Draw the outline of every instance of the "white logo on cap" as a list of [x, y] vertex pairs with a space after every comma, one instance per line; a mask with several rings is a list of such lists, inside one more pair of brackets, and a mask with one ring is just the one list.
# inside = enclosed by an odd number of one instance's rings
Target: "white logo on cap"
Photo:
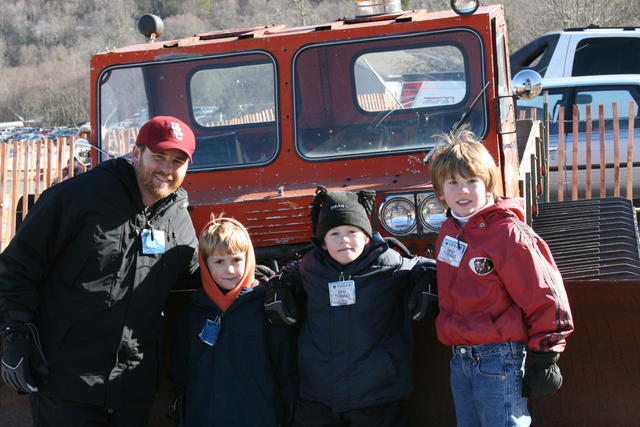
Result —
[[171, 125], [171, 129], [176, 139], [182, 141], [183, 139], [183, 131], [180, 124], [176, 122], [171, 122], [170, 125]]

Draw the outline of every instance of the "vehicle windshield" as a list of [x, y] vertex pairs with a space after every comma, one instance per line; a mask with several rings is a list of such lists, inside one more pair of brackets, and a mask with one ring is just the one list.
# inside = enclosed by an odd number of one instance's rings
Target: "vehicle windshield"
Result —
[[102, 149], [114, 156], [123, 155], [130, 152], [140, 127], [151, 117], [159, 115], [171, 115], [182, 119], [192, 127], [196, 136], [196, 149], [189, 170], [195, 171], [263, 164], [272, 159], [276, 152], [278, 140], [276, 116], [276, 66], [272, 57], [262, 52], [247, 52], [204, 58], [150, 63], [110, 69], [102, 73], [99, 88], [99, 104], [100, 144]]
[[[308, 46], [299, 53], [294, 60], [296, 145], [299, 153], [310, 160], [414, 151], [424, 151], [434, 145], [433, 135], [449, 132], [482, 88], [482, 41], [473, 33], [464, 29], [400, 37], [392, 37]], [[485, 134], [485, 102], [478, 102], [469, 115], [469, 123], [478, 135]]]

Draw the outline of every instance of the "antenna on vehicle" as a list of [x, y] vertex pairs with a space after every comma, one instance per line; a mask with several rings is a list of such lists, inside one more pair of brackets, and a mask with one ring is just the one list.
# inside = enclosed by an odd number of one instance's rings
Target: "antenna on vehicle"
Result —
[[138, 29], [141, 34], [146, 37], [148, 41], [153, 42], [163, 33], [164, 29], [164, 24], [161, 18], [156, 15], [152, 14], [146, 14], [139, 18], [138, 23]]

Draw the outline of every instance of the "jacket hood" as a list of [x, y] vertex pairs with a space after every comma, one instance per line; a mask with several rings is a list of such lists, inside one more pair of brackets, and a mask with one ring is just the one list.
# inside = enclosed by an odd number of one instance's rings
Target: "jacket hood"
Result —
[[[221, 313], [225, 313], [225, 311], [221, 310], [210, 298], [205, 291], [203, 287], [199, 287], [192, 295], [189, 302], [194, 306], [207, 310], [213, 310], [218, 311]], [[236, 297], [227, 311], [233, 311], [235, 306], [235, 302], [239, 300], [246, 301], [256, 298], [264, 298], [264, 292], [267, 290], [265, 285], [256, 281], [254, 286], [250, 288], [247, 288]]]

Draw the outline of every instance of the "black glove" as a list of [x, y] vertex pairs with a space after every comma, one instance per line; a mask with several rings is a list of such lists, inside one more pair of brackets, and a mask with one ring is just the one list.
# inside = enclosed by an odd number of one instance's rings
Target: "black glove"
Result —
[[184, 424], [184, 395], [177, 395], [173, 401], [170, 408], [170, 418], [174, 420], [176, 427], [182, 427]]
[[417, 321], [421, 320], [425, 317], [432, 320], [435, 319], [439, 312], [435, 264], [422, 264], [413, 268], [411, 275], [411, 280], [414, 286], [409, 299], [408, 310], [413, 319]]
[[291, 279], [281, 274], [270, 279], [267, 285], [267, 290], [265, 296], [265, 309], [270, 323], [277, 325], [294, 325], [297, 321], [297, 305], [292, 290], [295, 286]]
[[254, 275], [255, 279], [262, 283], [266, 284], [275, 274], [275, 272], [268, 267], [264, 265], [256, 264], [255, 269]]
[[37, 328], [31, 323], [24, 323], [5, 327], [3, 332], [1, 370], [2, 379], [8, 386], [21, 393], [32, 393], [38, 391], [38, 385], [42, 384], [48, 373], [47, 364], [41, 349]]
[[544, 396], [552, 394], [558, 390], [562, 384], [562, 377], [557, 362], [559, 358], [559, 354], [554, 352], [536, 352], [529, 350], [527, 353], [527, 366], [525, 372], [523, 383], [523, 396], [532, 398]]

